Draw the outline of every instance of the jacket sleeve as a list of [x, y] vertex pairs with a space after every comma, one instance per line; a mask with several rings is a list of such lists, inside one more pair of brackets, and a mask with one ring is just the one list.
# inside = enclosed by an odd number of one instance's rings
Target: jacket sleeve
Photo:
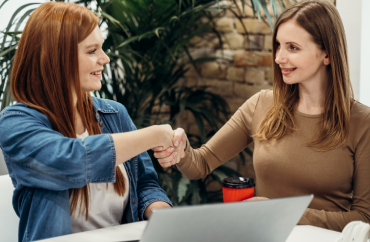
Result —
[[[161, 188], [158, 182], [158, 177], [153, 165], [152, 161], [150, 157], [147, 152], [143, 152], [137, 156], [137, 163], [138, 167], [137, 182], [138, 206], [138, 210], [139, 220], [144, 220], [144, 213], [147, 207], [154, 202], [158, 201], [162, 201], [167, 203], [171, 206], [173, 206], [170, 200], [167, 196], [165, 191]], [[130, 121], [131, 127], [129, 127], [130, 131], [137, 130], [125, 108], [124, 108], [123, 112], [118, 112], [122, 114], [120, 117], [121, 120], [129, 119]]]
[[79, 188], [84, 186], [88, 183], [115, 182], [115, 169], [116, 161], [114, 144], [110, 134], [94, 135], [88, 137], [84, 139], [67, 138], [60, 133], [53, 130], [49, 122], [41, 119], [47, 119], [46, 116], [40, 113], [36, 116], [25, 112], [5, 111], [0, 115], [0, 144], [9, 170], [9, 174], [15, 178], [17, 185], [54, 190], [64, 190], [72, 188]]
[[159, 186], [158, 181], [158, 177], [151, 160], [147, 152], [144, 152], [138, 156], [138, 161], [139, 171], [143, 171], [138, 174], [137, 190], [138, 194], [138, 212], [140, 220], [144, 220], [144, 213], [147, 207], [154, 202], [158, 201], [162, 201], [168, 203], [171, 207], [173, 206], [170, 200], [167, 196], [165, 191]]

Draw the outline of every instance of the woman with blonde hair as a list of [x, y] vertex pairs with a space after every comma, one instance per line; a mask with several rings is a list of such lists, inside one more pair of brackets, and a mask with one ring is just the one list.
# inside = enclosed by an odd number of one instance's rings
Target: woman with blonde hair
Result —
[[0, 115], [0, 145], [15, 189], [13, 197], [13, 207], [20, 219], [19, 226], [19, 241], [32, 241], [147, 219], [154, 208], [164, 208], [172, 206], [171, 202], [158, 184], [158, 178], [146, 150], [159, 146], [167, 147], [171, 146], [174, 133], [169, 125], [154, 126], [137, 131], [124, 106], [116, 102], [92, 97], [89, 92], [101, 89], [101, 76], [105, 64], [109, 63], [109, 59], [102, 49], [103, 38], [98, 26], [99, 19], [87, 8], [70, 3], [48, 2], [37, 8], [30, 17], [23, 31], [14, 60], [11, 78], [12, 93], [17, 103], [5, 109]]
[[198, 179], [204, 177], [216, 168], [236, 155], [252, 142], [254, 142], [253, 162], [256, 175], [256, 201], [258, 197], [275, 198], [310, 194], [314, 194], [314, 199], [298, 223], [340, 231], [351, 221], [358, 220], [370, 223], [370, 108], [354, 100], [349, 74], [345, 32], [338, 12], [333, 5], [325, 1], [305, 1], [294, 5], [282, 13], [277, 20], [273, 33], [274, 81], [272, 90], [263, 90], [246, 101], [226, 124], [204, 145], [199, 149], [191, 149], [183, 129], [176, 130], [174, 145], [178, 147], [173, 154], [167, 151], [156, 151], [155, 155], [163, 167], [177, 164], [178, 169], [190, 179]]

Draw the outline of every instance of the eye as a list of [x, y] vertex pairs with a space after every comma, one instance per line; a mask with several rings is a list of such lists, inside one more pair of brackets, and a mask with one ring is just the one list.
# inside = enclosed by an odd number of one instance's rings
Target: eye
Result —
[[94, 54], [95, 53], [97, 49], [95, 49], [90, 52], [88, 53], [90, 54]]
[[276, 41], [276, 46], [278, 46], [279, 48], [280, 44], [280, 43]]
[[290, 45], [290, 49], [293, 50], [298, 50], [298, 48], [296, 46], [292, 45]]

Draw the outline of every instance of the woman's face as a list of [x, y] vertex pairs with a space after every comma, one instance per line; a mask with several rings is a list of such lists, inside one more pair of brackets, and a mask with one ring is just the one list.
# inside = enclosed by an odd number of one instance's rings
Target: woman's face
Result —
[[321, 50], [315, 42], [313, 42], [312, 37], [306, 30], [296, 24], [292, 19], [279, 26], [276, 37], [277, 50], [276, 51], [276, 57], [275, 61], [280, 67], [284, 82], [288, 84], [303, 83], [308, 83], [326, 81], [327, 77], [327, 70], [326, 66], [330, 64], [330, 61], [325, 51]]
[[79, 74], [80, 80], [81, 90], [89, 92], [89, 91], [100, 90], [101, 86], [101, 78], [104, 65], [110, 62], [109, 58], [102, 49], [103, 39], [101, 32], [98, 25], [88, 37], [78, 44], [78, 54]]

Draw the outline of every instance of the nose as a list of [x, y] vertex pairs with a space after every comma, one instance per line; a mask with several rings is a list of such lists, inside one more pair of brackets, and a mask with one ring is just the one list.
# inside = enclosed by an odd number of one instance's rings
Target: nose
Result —
[[283, 64], [287, 63], [287, 58], [286, 54], [284, 50], [281, 49], [283, 48], [278, 48], [276, 52], [276, 55], [275, 60], [276, 64]]
[[110, 62], [110, 58], [107, 56], [105, 52], [102, 52], [102, 54], [100, 58], [99, 57], [99, 61], [100, 63], [98, 64], [105, 65], [103, 64], [108, 64]]

